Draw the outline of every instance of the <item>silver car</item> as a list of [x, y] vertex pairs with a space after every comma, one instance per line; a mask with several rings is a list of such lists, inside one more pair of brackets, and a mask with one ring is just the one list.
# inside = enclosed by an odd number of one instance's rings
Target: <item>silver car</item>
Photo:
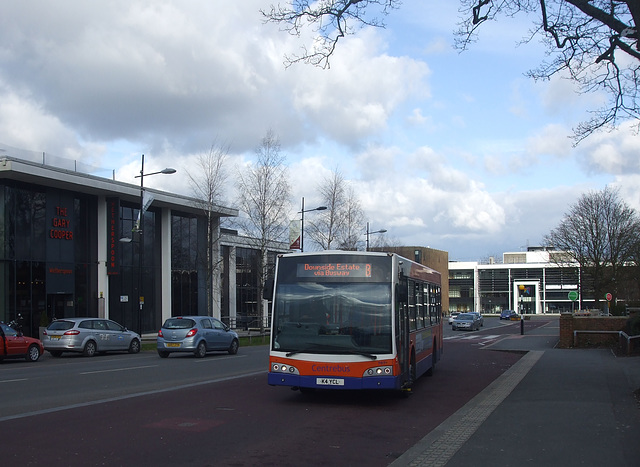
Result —
[[483, 327], [484, 321], [484, 319], [480, 312], [472, 312], [472, 314], [476, 315], [476, 319], [481, 327]]
[[181, 316], [167, 319], [159, 330], [157, 340], [157, 351], [160, 357], [167, 358], [171, 352], [189, 352], [194, 353], [196, 357], [203, 358], [209, 351], [226, 351], [230, 354], [238, 353], [239, 341], [237, 333], [217, 319], [205, 316]]
[[139, 334], [128, 330], [123, 326], [111, 320], [99, 318], [64, 318], [53, 321], [43, 333], [43, 341], [44, 349], [50, 352], [52, 356], [57, 357], [61, 356], [63, 352], [81, 352], [86, 356], [93, 356], [96, 352], [101, 353], [109, 351], [127, 351], [131, 353], [139, 353], [141, 346], [141, 340]]
[[453, 320], [452, 327], [453, 330], [462, 329], [475, 330], [479, 330], [480, 325], [474, 313], [468, 312], [470, 313], [461, 313]]

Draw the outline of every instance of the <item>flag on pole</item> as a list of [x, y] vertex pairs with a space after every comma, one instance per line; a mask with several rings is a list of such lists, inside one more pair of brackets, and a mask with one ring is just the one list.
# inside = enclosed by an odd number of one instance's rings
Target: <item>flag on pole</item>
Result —
[[134, 230], [135, 231], [140, 231], [141, 221], [141, 217], [148, 209], [152, 203], [154, 199], [153, 195], [145, 190], [142, 195], [142, 211], [139, 213]]
[[289, 235], [290, 241], [290, 245], [289, 249], [291, 250], [300, 249], [300, 230], [301, 232], [300, 219], [290, 221]]
[[142, 205], [143, 213], [146, 212], [152, 203], [154, 199], [153, 195], [145, 190], [146, 191], [143, 191]]

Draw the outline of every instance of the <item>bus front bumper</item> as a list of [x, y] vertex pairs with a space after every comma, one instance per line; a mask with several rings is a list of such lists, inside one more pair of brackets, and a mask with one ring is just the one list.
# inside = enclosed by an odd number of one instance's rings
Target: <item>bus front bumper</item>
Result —
[[375, 376], [359, 378], [347, 377], [324, 376], [312, 375], [314, 376], [292, 375], [282, 373], [268, 372], [268, 384], [276, 386], [287, 386], [295, 388], [341, 389], [355, 390], [370, 389], [401, 389], [398, 380], [395, 376]]

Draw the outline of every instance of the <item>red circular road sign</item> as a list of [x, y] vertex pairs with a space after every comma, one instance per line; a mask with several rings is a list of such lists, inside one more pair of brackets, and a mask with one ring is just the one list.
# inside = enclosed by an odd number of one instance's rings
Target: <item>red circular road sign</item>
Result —
[[612, 295], [611, 293], [607, 293], [606, 295], [606, 299], [607, 301], [611, 301], [612, 299]]

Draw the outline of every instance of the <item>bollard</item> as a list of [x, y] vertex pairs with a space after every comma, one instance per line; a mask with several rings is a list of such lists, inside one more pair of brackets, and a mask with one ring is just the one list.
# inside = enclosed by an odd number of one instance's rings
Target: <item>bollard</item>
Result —
[[520, 327], [521, 335], [524, 335], [524, 318], [525, 317], [521, 316], [521, 325]]

